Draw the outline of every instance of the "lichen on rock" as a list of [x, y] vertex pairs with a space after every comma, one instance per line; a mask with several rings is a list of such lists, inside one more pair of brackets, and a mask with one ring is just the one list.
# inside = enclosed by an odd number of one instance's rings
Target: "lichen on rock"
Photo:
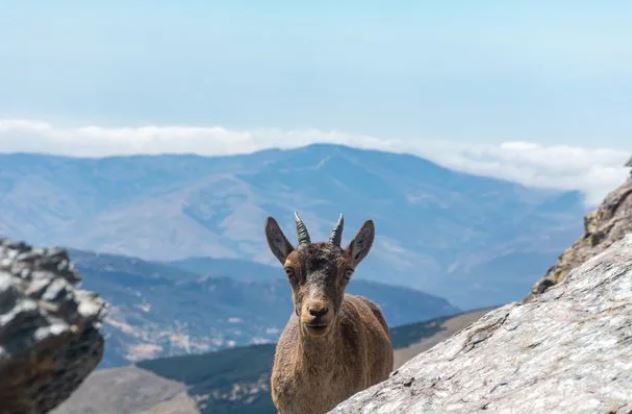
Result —
[[65, 251], [60, 249], [35, 249], [26, 244], [0, 239], [0, 413], [43, 413], [49, 411], [67, 398], [99, 363], [103, 353], [103, 338], [99, 328], [106, 304], [97, 295], [74, 287], [80, 280]]
[[491, 312], [452, 338], [417, 356], [404, 365], [386, 381], [357, 394], [334, 409], [331, 413], [442, 413], [447, 412], [468, 413], [482, 411], [522, 414], [566, 412], [579, 413], [632, 413], [632, 236], [631, 234], [569, 273], [565, 283], [555, 286], [528, 302], [509, 304]]

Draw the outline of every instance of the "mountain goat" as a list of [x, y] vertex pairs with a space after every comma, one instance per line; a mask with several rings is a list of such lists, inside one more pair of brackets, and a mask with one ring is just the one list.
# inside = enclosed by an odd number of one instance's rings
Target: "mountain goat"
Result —
[[299, 216], [295, 214], [298, 237], [298, 247], [293, 247], [272, 217], [267, 219], [266, 236], [271, 250], [283, 266], [291, 286], [294, 310], [277, 344], [271, 380], [272, 399], [280, 414], [320, 414], [328, 411], [350, 396], [387, 378], [393, 366], [393, 352], [386, 322], [378, 306], [363, 297], [345, 294], [345, 289], [355, 268], [368, 253], [374, 238], [374, 226], [372, 221], [366, 221], [356, 236], [345, 249], [340, 246], [344, 220], [341, 215], [328, 242], [312, 243], [305, 225]]

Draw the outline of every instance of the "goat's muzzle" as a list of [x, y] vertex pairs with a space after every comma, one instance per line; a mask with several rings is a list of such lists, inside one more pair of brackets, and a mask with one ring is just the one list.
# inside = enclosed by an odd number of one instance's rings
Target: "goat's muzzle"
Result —
[[326, 335], [333, 321], [333, 310], [331, 304], [326, 299], [309, 299], [303, 305], [301, 315], [301, 323], [305, 333], [311, 336], [318, 337]]

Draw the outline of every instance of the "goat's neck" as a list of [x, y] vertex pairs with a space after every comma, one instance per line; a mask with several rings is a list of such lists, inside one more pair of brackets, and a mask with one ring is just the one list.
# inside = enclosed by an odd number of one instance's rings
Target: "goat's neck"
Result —
[[336, 357], [340, 350], [340, 336], [338, 332], [339, 328], [338, 323], [334, 322], [335, 324], [327, 335], [321, 338], [313, 338], [301, 331], [300, 339], [297, 344], [297, 348], [300, 364], [310, 367], [310, 369], [316, 369], [320, 368], [327, 370], [331, 368], [330, 365], [335, 363]]

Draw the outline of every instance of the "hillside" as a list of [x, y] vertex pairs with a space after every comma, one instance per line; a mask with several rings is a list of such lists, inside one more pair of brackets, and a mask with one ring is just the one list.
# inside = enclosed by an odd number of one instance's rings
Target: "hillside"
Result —
[[[205, 259], [203, 273], [198, 274], [175, 268], [163, 263], [149, 262], [136, 258], [71, 250], [70, 255], [83, 279], [82, 286], [100, 293], [111, 304], [104, 326], [108, 345], [101, 367], [122, 366], [140, 360], [164, 356], [205, 352], [240, 345], [275, 342], [292, 310], [290, 289], [281, 269], [251, 262]], [[400, 325], [423, 319], [452, 314], [459, 310], [444, 299], [411, 289], [358, 279], [349, 283], [349, 292], [370, 297], [382, 307], [390, 325]]]
[[292, 211], [299, 209], [316, 240], [325, 238], [340, 211], [346, 214], [347, 228], [343, 241], [348, 240], [364, 218], [373, 217], [377, 226], [376, 244], [358, 276], [365, 279], [411, 287], [444, 297], [463, 309], [480, 307], [517, 300], [582, 230], [576, 219], [585, 212], [580, 194], [529, 189], [513, 183], [455, 172], [414, 156], [356, 149], [332, 145], [315, 145], [288, 151], [272, 150], [230, 157], [206, 157], [179, 155], [114, 157], [86, 159], [26, 154], [0, 154], [0, 234], [48, 245], [61, 245], [86, 250], [123, 254], [161, 261], [179, 260], [195, 256], [273, 263], [261, 230], [266, 216], [274, 214], [289, 233], [292, 228]]
[[452, 336], [479, 319], [491, 310], [491, 308], [483, 308], [485, 309], [475, 310], [458, 314], [394, 328], [391, 332], [393, 344], [396, 348], [394, 355], [394, 368], [397, 369], [404, 363], [420, 353], [429, 349], [435, 345]]
[[[144, 361], [133, 367], [100, 370], [92, 374], [81, 388], [53, 414], [138, 414], [143, 413], [164, 414], [176, 413], [183, 414], [211, 413], [216, 414], [275, 414], [269, 393], [269, 378], [275, 345], [270, 344], [225, 350], [206, 354], [181, 356]], [[476, 311], [448, 317], [443, 317], [391, 329], [397, 361], [403, 359], [410, 349], [426, 349], [442, 338], [449, 336], [464, 328], [485, 311]], [[103, 394], [102, 387], [108, 387], [109, 392]]]

